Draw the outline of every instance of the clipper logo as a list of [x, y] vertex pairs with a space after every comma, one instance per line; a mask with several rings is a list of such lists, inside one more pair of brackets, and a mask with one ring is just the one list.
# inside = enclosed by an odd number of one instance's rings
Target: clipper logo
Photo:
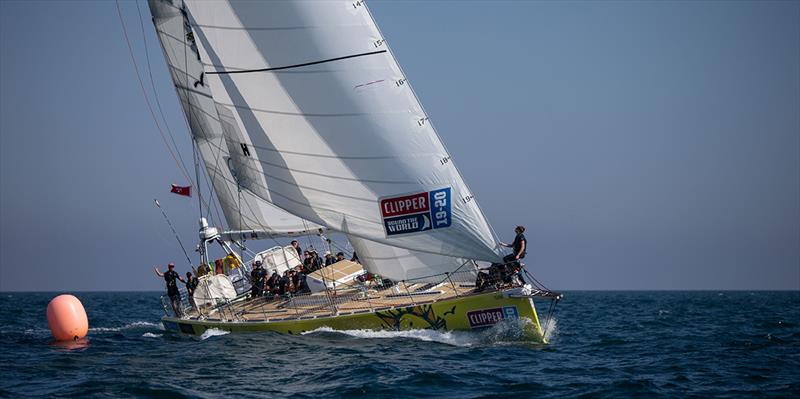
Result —
[[396, 197], [384, 198], [380, 200], [380, 207], [387, 236], [420, 232], [428, 230], [447, 227], [451, 226], [451, 187], [427, 192], [423, 192]]
[[507, 307], [480, 310], [467, 312], [467, 316], [470, 327], [473, 328], [488, 327], [506, 319], [514, 320], [519, 319], [518, 311], [516, 306], [505, 306]]

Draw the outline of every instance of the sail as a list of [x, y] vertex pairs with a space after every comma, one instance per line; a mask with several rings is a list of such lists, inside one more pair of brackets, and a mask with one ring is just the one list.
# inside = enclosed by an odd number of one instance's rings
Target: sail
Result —
[[[318, 231], [319, 226], [290, 214], [265, 201], [253, 192], [264, 185], [253, 179], [257, 176], [244, 169], [238, 155], [243, 149], [231, 146], [226, 136], [236, 141], [237, 133], [232, 125], [221, 120], [220, 111], [230, 118], [230, 112], [214, 101], [208, 86], [201, 76], [203, 68], [200, 62], [194, 40], [185, 23], [185, 19], [179, 8], [167, 1], [151, 0], [149, 4], [158, 36], [182, 107], [187, 116], [192, 134], [229, 228], [242, 234], [229, 234], [231, 239], [263, 239]], [[258, 179], [263, 182], [263, 174], [257, 174]]]
[[361, 263], [367, 271], [396, 281], [418, 279], [427, 277], [436, 276], [441, 279], [443, 274], [457, 272], [472, 272], [474, 268], [471, 261], [466, 259], [450, 257], [436, 254], [413, 251], [386, 245], [354, 236], [349, 234], [348, 238]]
[[395, 247], [444, 255], [491, 261], [499, 260], [497, 241], [489, 225], [427, 117], [362, 1], [304, 1], [278, 2], [220, 1], [186, 1], [187, 13], [205, 72], [190, 71], [191, 75], [210, 87], [216, 101], [231, 110], [242, 137], [234, 144], [247, 149], [250, 159], [242, 165], [270, 183], [252, 193], [299, 217], [348, 234]]

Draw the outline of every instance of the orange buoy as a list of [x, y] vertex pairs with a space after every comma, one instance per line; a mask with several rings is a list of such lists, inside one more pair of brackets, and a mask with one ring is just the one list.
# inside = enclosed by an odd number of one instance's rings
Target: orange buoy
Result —
[[50, 330], [55, 339], [60, 341], [77, 340], [85, 337], [88, 331], [88, 319], [84, 308], [81, 302], [74, 295], [62, 294], [51, 300], [47, 308], [47, 317]]

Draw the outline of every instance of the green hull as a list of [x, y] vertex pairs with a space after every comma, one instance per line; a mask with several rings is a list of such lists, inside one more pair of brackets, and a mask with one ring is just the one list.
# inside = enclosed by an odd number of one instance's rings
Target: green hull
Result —
[[209, 319], [202, 320], [167, 317], [162, 318], [165, 329], [193, 335], [200, 335], [210, 328], [233, 332], [260, 332], [269, 331], [292, 334], [297, 334], [325, 327], [337, 330], [352, 330], [356, 329], [377, 330], [397, 330], [430, 329], [447, 331], [458, 330], [474, 330], [489, 327], [503, 320], [516, 319], [521, 320], [522, 334], [526, 340], [544, 343], [546, 342], [532, 298], [512, 296], [506, 291], [458, 297], [431, 303], [382, 309], [324, 317], [260, 321], [225, 321]]

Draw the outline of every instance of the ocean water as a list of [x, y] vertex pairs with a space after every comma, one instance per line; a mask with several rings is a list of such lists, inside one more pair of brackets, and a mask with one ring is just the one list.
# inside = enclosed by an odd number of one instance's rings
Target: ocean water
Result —
[[55, 344], [48, 333], [44, 309], [55, 293], [0, 293], [0, 397], [259, 397], [282, 398], [377, 397], [441, 397], [445, 398], [520, 397], [800, 397], [800, 292], [566, 292], [549, 331], [550, 345], [517, 342], [513, 322], [480, 332], [441, 332], [433, 331], [387, 332], [318, 330], [304, 335], [258, 334], [230, 334], [213, 330], [198, 338], [165, 332], [158, 323], [162, 313], [157, 293], [76, 293], [86, 308], [90, 322], [89, 338], [78, 345]]

